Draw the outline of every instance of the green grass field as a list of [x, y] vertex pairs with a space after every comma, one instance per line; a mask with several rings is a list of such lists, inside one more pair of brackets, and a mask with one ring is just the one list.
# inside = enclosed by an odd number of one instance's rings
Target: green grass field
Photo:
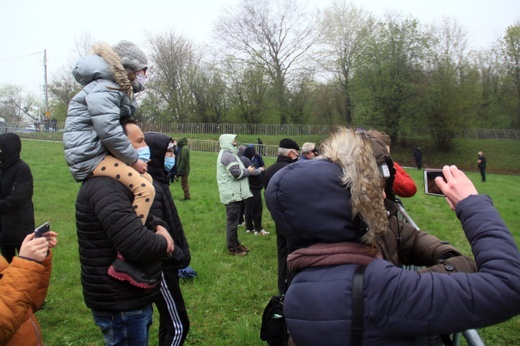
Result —
[[[192, 152], [190, 182], [191, 200], [183, 201], [179, 182], [170, 186], [182, 220], [192, 253], [192, 266], [198, 273], [198, 278], [190, 282], [181, 283], [191, 322], [191, 326], [186, 345], [266, 345], [258, 338], [262, 311], [271, 295], [276, 294], [276, 243], [273, 223], [268, 212], [264, 209], [263, 227], [272, 232], [271, 236], [262, 237], [246, 234], [243, 227], [238, 228], [240, 240], [252, 249], [248, 257], [236, 257], [228, 255], [225, 245], [225, 208], [219, 201], [215, 175], [216, 153]], [[37, 225], [49, 220], [53, 230], [59, 233], [59, 243], [55, 251], [53, 272], [45, 309], [37, 313], [42, 327], [44, 340], [47, 345], [103, 345], [101, 335], [83, 301], [80, 280], [80, 273], [74, 217], [74, 202], [79, 186], [72, 178], [65, 164], [61, 142], [51, 142], [23, 140], [22, 158], [31, 166], [35, 185], [34, 200]], [[419, 227], [453, 243], [465, 253], [470, 254], [470, 249], [456, 217], [442, 198], [426, 196], [422, 192], [422, 173], [415, 169], [408, 169], [420, 190], [413, 198], [403, 199], [404, 205]], [[475, 182], [479, 192], [490, 195], [516, 240], [520, 245], [520, 175], [489, 174], [488, 183], [481, 183], [477, 172], [468, 172], [469, 177]], [[509, 321], [478, 331], [487, 345], [520, 345], [520, 316]], [[155, 315], [150, 345], [157, 345], [157, 315]], [[516, 170], [519, 166], [519, 155], [503, 159], [515, 162]], [[267, 166], [274, 162], [274, 158], [266, 158]]]

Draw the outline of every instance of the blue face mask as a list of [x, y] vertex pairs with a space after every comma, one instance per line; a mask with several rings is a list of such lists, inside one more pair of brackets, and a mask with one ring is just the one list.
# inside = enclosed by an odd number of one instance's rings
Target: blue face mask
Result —
[[147, 164], [150, 159], [150, 150], [148, 146], [144, 147], [142, 147], [137, 149], [138, 155], [139, 155], [139, 159], [143, 160]]
[[175, 157], [165, 157], [164, 166], [165, 170], [168, 172], [174, 167], [175, 163]]

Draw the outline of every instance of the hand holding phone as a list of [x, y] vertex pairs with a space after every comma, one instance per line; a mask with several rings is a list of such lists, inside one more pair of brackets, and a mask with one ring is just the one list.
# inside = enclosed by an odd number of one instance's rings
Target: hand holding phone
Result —
[[35, 236], [34, 238], [39, 238], [43, 236], [43, 234], [47, 233], [50, 229], [50, 224], [51, 223], [47, 222], [36, 228], [34, 232]]

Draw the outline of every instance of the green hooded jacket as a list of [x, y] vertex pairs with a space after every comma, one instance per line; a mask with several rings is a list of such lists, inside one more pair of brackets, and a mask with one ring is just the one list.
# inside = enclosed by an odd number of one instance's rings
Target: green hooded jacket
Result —
[[249, 187], [249, 183], [247, 178], [250, 174], [249, 170], [245, 167], [240, 159], [237, 155], [238, 150], [232, 144], [236, 136], [233, 134], [224, 134], [220, 136], [219, 141], [221, 149], [218, 156], [216, 169], [217, 175], [217, 180], [221, 203], [226, 205], [233, 202], [237, 202], [252, 197], [252, 194]]

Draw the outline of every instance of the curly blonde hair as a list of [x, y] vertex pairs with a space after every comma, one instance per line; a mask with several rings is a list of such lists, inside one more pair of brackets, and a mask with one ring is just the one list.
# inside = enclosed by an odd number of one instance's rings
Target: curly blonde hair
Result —
[[371, 246], [379, 236], [386, 231], [388, 221], [383, 199], [384, 180], [379, 172], [373, 152], [371, 139], [364, 132], [357, 132], [349, 128], [339, 126], [333, 129], [329, 138], [324, 141], [320, 147], [321, 156], [339, 165], [344, 173], [341, 179], [346, 188], [351, 190], [351, 201], [353, 216], [359, 215], [368, 227], [368, 231], [360, 241]]

